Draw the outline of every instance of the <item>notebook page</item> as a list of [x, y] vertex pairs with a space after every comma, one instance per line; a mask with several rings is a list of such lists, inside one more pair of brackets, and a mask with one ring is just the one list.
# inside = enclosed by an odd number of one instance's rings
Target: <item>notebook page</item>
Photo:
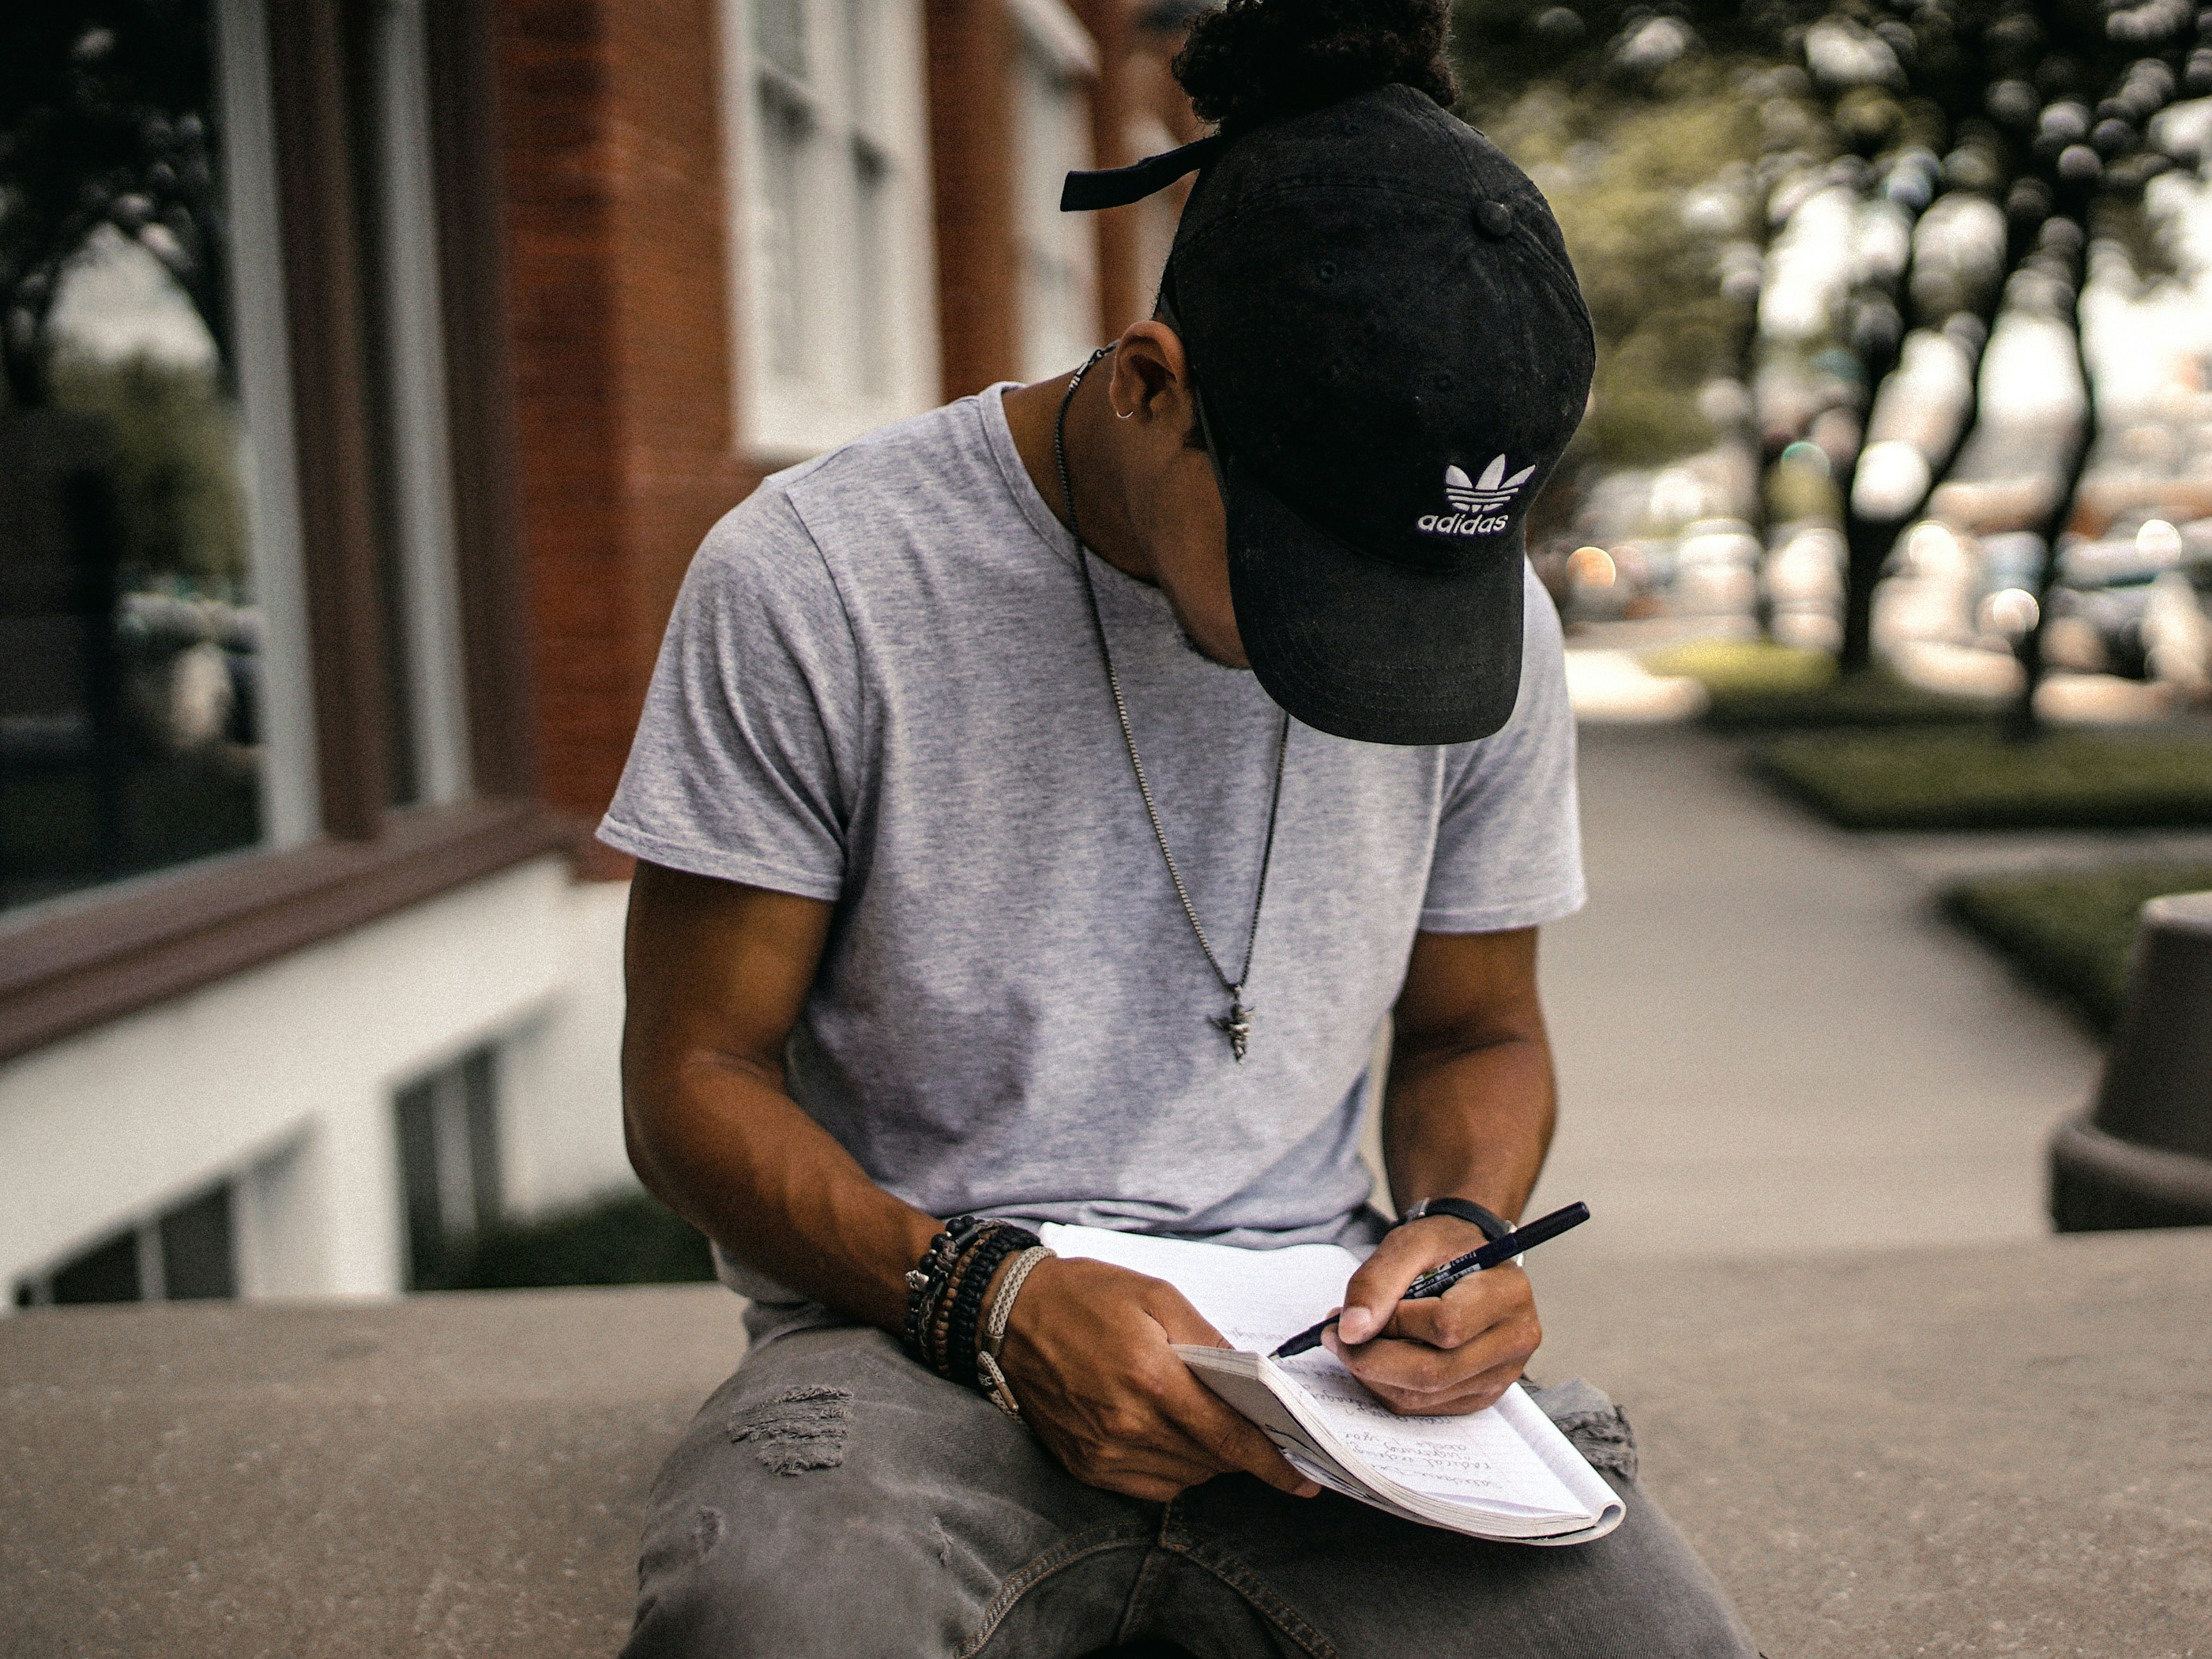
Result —
[[1580, 1506], [1595, 1515], [1620, 1505], [1621, 1500], [1552, 1420], [1516, 1385], [1498, 1403], [1498, 1410], [1513, 1420], [1520, 1436], [1575, 1496]]
[[1314, 1403], [1317, 1415], [1338, 1440], [1379, 1474], [1426, 1496], [1551, 1516], [1590, 1513], [1498, 1407], [1449, 1418], [1407, 1418], [1389, 1412], [1331, 1355], [1318, 1351], [1276, 1364]]
[[[1351, 1450], [1387, 1478], [1431, 1497], [1504, 1506], [1543, 1514], [1581, 1514], [1588, 1511], [1496, 1408], [1451, 1419], [1402, 1418], [1388, 1411], [1327, 1351], [1316, 1350], [1276, 1364], [1313, 1400], [1317, 1413]], [[1171, 1282], [1234, 1346], [1262, 1355], [1340, 1305], [1343, 1290], [1360, 1259], [1339, 1246], [1314, 1245], [1259, 1251], [1048, 1223], [1040, 1236], [1061, 1255], [1106, 1261]]]
[[1172, 1283], [1234, 1347], [1263, 1354], [1328, 1315], [1341, 1303], [1344, 1289], [1360, 1259], [1339, 1246], [1317, 1244], [1260, 1251], [1049, 1223], [1040, 1231], [1043, 1242], [1062, 1255], [1104, 1261]]

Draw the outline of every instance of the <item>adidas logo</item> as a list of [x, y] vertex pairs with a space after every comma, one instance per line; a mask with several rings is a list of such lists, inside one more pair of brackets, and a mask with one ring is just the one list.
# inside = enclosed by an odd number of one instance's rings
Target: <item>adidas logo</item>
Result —
[[1507, 457], [1500, 453], [1487, 465], [1479, 480], [1471, 483], [1465, 472], [1455, 465], [1446, 467], [1444, 493], [1451, 505], [1464, 514], [1498, 508], [1509, 501], [1535, 470], [1532, 464], [1508, 479], [1504, 477]]
[[1509, 520], [1498, 510], [1507, 506], [1535, 471], [1533, 464], [1508, 478], [1504, 474], [1508, 458], [1500, 453], [1486, 467], [1479, 479], [1470, 480], [1467, 473], [1455, 464], [1445, 468], [1444, 493], [1453, 514], [1425, 515], [1418, 522], [1417, 528], [1429, 533], [1468, 536], [1494, 534], [1504, 529]]

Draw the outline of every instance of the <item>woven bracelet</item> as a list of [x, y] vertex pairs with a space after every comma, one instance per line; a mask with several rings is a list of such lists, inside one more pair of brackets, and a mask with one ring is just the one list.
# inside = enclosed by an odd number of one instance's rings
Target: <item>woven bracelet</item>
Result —
[[1007, 1269], [986, 1318], [983, 1340], [983, 1352], [994, 1359], [1001, 1356], [1014, 1304], [1029, 1274], [1044, 1260], [1056, 1255], [1050, 1248], [1039, 1243], [1024, 1248]]
[[1000, 1361], [1012, 1310], [1028, 1276], [1042, 1261], [1056, 1254], [1040, 1243], [1023, 1249], [1007, 1267], [986, 1317], [981, 1347], [975, 1358], [980, 1387], [991, 1401], [1009, 1416], [1020, 1417], [1018, 1403]]

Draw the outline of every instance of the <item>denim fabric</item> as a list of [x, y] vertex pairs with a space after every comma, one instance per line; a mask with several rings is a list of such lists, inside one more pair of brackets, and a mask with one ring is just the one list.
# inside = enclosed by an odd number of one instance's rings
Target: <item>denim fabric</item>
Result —
[[1629, 1480], [1607, 1474], [1628, 1501], [1628, 1519], [1606, 1539], [1563, 1549], [1491, 1543], [1401, 1521], [1332, 1494], [1296, 1500], [1243, 1475], [1218, 1479], [1160, 1505], [1085, 1486], [1065, 1474], [1020, 1423], [909, 1362], [883, 1333], [847, 1327], [797, 1332], [758, 1348], [705, 1405], [655, 1482], [644, 1533], [638, 1618], [624, 1659], [1075, 1659], [1118, 1642], [1169, 1641], [1200, 1659], [1380, 1659], [1386, 1655], [1437, 1659], [1753, 1659], [1754, 1650], [1711, 1576], [1652, 1500]]

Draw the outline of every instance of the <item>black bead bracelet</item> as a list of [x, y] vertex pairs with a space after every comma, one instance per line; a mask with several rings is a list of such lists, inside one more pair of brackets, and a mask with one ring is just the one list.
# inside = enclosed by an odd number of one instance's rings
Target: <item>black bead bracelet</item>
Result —
[[981, 1343], [981, 1322], [988, 1285], [1006, 1258], [1037, 1242], [1036, 1235], [1010, 1224], [998, 1227], [978, 1241], [968, 1257], [954, 1304], [946, 1348], [947, 1373], [953, 1380], [973, 1389], [981, 1386], [976, 1359]]
[[902, 1343], [910, 1357], [925, 1364], [932, 1364], [927, 1341], [939, 1303], [947, 1289], [959, 1256], [979, 1225], [976, 1217], [963, 1215], [947, 1222], [930, 1243], [916, 1267], [906, 1273], [908, 1293]]
[[982, 1387], [976, 1362], [989, 1284], [1007, 1258], [1040, 1244], [1036, 1234], [1007, 1222], [963, 1215], [946, 1223], [906, 1277], [908, 1293], [902, 1337], [908, 1356], [941, 1375], [970, 1387]]

